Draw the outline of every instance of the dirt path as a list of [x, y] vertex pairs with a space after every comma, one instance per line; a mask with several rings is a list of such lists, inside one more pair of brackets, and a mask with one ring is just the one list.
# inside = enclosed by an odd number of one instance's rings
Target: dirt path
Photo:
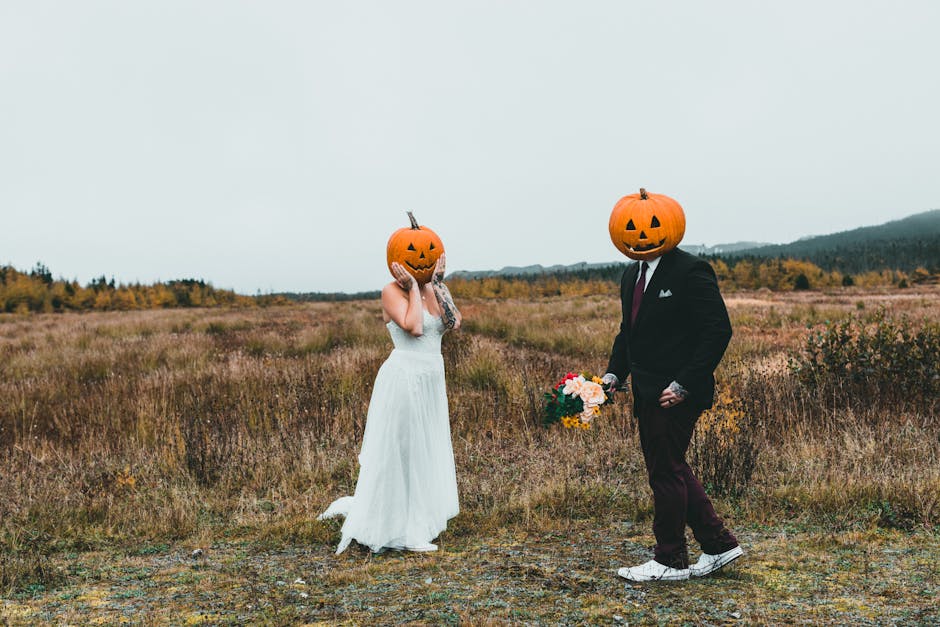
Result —
[[680, 584], [630, 585], [614, 576], [615, 568], [647, 559], [653, 540], [645, 526], [617, 523], [601, 530], [575, 523], [568, 532], [539, 535], [505, 532], [496, 537], [443, 540], [441, 553], [421, 555], [392, 553], [375, 556], [356, 546], [337, 558], [325, 545], [267, 550], [246, 543], [211, 546], [202, 558], [192, 559], [188, 548], [150, 547], [138, 554], [90, 553], [58, 558], [55, 563], [67, 570], [67, 586], [0, 601], [0, 618], [12, 624], [245, 624], [345, 623], [350, 624], [428, 623], [433, 624], [560, 624], [737, 623], [940, 624], [940, 535], [925, 532], [913, 533], [880, 530], [834, 533], [819, 529], [747, 528], [739, 534], [748, 552], [739, 564], [718, 576]]

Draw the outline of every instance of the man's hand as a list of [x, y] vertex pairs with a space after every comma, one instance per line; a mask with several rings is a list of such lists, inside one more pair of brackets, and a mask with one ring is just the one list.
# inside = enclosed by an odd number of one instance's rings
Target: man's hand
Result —
[[688, 392], [679, 384], [674, 380], [666, 389], [664, 389], [659, 399], [661, 407], [666, 408], [670, 408], [683, 402], [688, 397]]
[[407, 292], [411, 290], [416, 284], [412, 275], [400, 264], [396, 262], [392, 262], [391, 269], [394, 277], [401, 288]]
[[602, 383], [602, 387], [607, 394], [612, 394], [616, 391], [619, 380], [615, 374], [611, 373], [606, 373], [601, 379]]

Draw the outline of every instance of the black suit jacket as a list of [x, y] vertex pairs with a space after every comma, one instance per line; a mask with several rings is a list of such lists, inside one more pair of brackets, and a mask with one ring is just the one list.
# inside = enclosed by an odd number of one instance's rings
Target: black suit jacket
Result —
[[[712, 407], [714, 394], [714, 371], [721, 359], [732, 335], [730, 320], [713, 269], [706, 261], [675, 248], [662, 256], [644, 294], [635, 325], [630, 324], [634, 288], [639, 272], [639, 263], [633, 263], [625, 269], [621, 282], [622, 322], [614, 342], [607, 371], [613, 373], [622, 381], [631, 374], [634, 399], [657, 400], [662, 392], [672, 381], [676, 381], [690, 393], [686, 401], [701, 410]], [[640, 403], [634, 402], [634, 412]]]

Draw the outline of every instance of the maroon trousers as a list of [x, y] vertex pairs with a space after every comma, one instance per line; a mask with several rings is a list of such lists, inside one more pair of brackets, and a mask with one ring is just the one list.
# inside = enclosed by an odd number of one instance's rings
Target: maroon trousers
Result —
[[688, 568], [689, 560], [684, 528], [688, 524], [705, 554], [717, 554], [738, 546], [736, 538], [726, 529], [723, 522], [717, 515], [701, 484], [684, 459], [700, 410], [683, 403], [668, 409], [662, 408], [656, 400], [637, 399], [639, 432], [654, 502], [654, 515], [653, 530], [657, 541], [654, 558], [658, 563], [675, 568]]

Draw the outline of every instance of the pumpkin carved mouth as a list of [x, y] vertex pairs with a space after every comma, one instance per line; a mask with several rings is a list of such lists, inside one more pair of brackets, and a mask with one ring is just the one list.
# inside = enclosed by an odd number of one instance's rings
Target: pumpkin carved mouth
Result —
[[418, 272], [426, 271], [433, 268], [433, 264], [419, 265], [415, 265], [408, 261], [405, 261], [406, 265]]
[[659, 243], [639, 244], [635, 246], [632, 246], [626, 242], [623, 242], [625, 246], [633, 252], [644, 252], [652, 250], [659, 247], [663, 246], [666, 241], [666, 238], [662, 238]]

